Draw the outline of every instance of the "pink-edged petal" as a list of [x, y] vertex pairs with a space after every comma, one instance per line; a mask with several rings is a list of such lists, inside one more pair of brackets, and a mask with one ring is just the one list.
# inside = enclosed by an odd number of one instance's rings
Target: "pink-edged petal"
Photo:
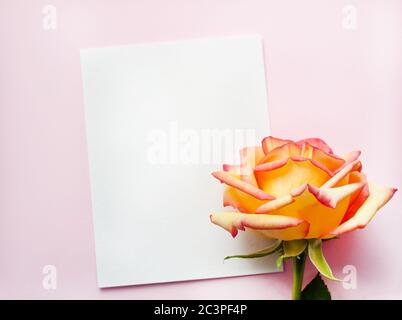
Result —
[[309, 183], [316, 186], [320, 186], [331, 177], [331, 172], [330, 172], [310, 159], [308, 159], [297, 157], [293, 157], [285, 161], [277, 162], [275, 166], [271, 167], [267, 164], [259, 165], [255, 168], [254, 174], [257, 180], [258, 186], [267, 193], [276, 197], [280, 197], [289, 194], [295, 189], [308, 182]]
[[304, 143], [308, 143], [313, 146], [326, 152], [330, 154], [334, 153], [333, 152], [329, 145], [321, 139], [319, 138], [307, 138], [309, 139], [305, 139], [295, 142], [299, 145], [303, 145]]
[[341, 223], [342, 223], [348, 220], [355, 215], [358, 210], [363, 204], [365, 202], [369, 195], [369, 188], [367, 182], [355, 198], [356, 199], [351, 200], [348, 208], [346, 213], [345, 214]]
[[[288, 195], [280, 197], [274, 200], [265, 203], [256, 209], [256, 213], [269, 213], [295, 217], [300, 218], [310, 223], [311, 229], [310, 237], [314, 236], [318, 237], [328, 231], [327, 226], [322, 220], [323, 216], [326, 216], [327, 221], [330, 230], [340, 223], [348, 204], [346, 199], [364, 187], [365, 183], [355, 183], [340, 187], [331, 189], [321, 189], [309, 184], [306, 184], [295, 189]], [[342, 201], [342, 205], [337, 205]]]
[[329, 176], [333, 175], [331, 171], [323, 165], [320, 163], [312, 159], [304, 157], [298, 156], [293, 156], [281, 160], [270, 162], [259, 164], [256, 166], [255, 171], [260, 172], [265, 171], [269, 171], [274, 170], [280, 168], [284, 166], [288, 163], [289, 159], [295, 162], [303, 162], [308, 161], [310, 162], [315, 166], [326, 172]]
[[349, 174], [348, 179], [348, 184], [355, 183], [364, 183], [364, 187], [353, 194], [350, 198], [349, 206], [346, 213], [345, 214], [341, 223], [342, 223], [350, 219], [357, 211], [368, 197], [369, 193], [368, 185], [366, 177], [363, 173], [357, 171], [353, 171]]
[[296, 218], [276, 215], [254, 214], [245, 214], [237, 212], [221, 212], [219, 213], [214, 213], [210, 215], [211, 222], [215, 224], [220, 226], [231, 233], [234, 238], [237, 234], [239, 229], [244, 231], [246, 227], [247, 228], [258, 230], [279, 230], [300, 225], [304, 221]]
[[318, 188], [309, 184], [308, 186], [309, 191], [316, 197], [316, 199], [324, 205], [331, 208], [336, 208], [337, 204], [342, 200], [360, 190], [364, 187], [365, 183], [361, 182], [362, 183], [354, 183], [345, 185], [340, 187], [330, 188]]
[[357, 161], [361, 154], [361, 151], [357, 150], [355, 151], [353, 151], [347, 154], [342, 157], [345, 161], [343, 165], [336, 170], [335, 169], [335, 174], [342, 170], [351, 163], [354, 163], [353, 170], [350, 171], [360, 171], [361, 169], [361, 162], [359, 161]]
[[258, 230], [256, 231], [265, 237], [273, 239], [279, 239], [284, 241], [288, 241], [306, 238], [309, 232], [309, 230], [310, 226], [308, 222], [304, 221], [302, 223], [296, 226], [278, 230]]
[[260, 200], [272, 200], [276, 198], [268, 194], [267, 193], [251, 184], [241, 180], [235, 177], [229, 173], [224, 171], [220, 171], [218, 172], [213, 172], [212, 175], [223, 183], [224, 183], [248, 194]]
[[281, 167], [282, 167], [288, 163], [289, 158], [286, 158], [281, 160], [270, 162], [260, 164], [255, 167], [255, 171], [269, 171], [277, 169]]
[[333, 187], [349, 174], [352, 170], [353, 172], [354, 167], [358, 161], [359, 160], [356, 160], [352, 162], [343, 167], [342, 169], [333, 176], [326, 182], [320, 187], [322, 188], [329, 188]]
[[258, 188], [258, 185], [255, 177], [253, 173], [247, 175], [243, 174], [241, 176], [241, 180], [249, 184], [253, 185]]
[[257, 182], [255, 178], [253, 168], [248, 166], [240, 165], [234, 165], [224, 164], [223, 167], [223, 171], [233, 174], [240, 177], [241, 180], [245, 182], [253, 185], [257, 188]]
[[296, 156], [298, 157], [291, 157], [290, 159], [294, 161], [299, 162], [309, 161], [314, 165], [324, 171], [330, 176], [334, 176], [333, 175], [332, 171], [327, 168], [326, 166], [319, 162], [313, 159], [306, 158], [301, 156]]
[[260, 161], [258, 164], [268, 163], [270, 162], [274, 162], [286, 159], [290, 157], [296, 156], [300, 156], [301, 149], [298, 145], [293, 142], [288, 142], [272, 150], [265, 154], [265, 155]]
[[361, 151], [360, 150], [356, 150], [354, 151], [353, 151], [347, 154], [342, 157], [345, 161], [347, 163], [348, 163], [352, 162], [356, 160], [360, 157], [361, 153]]
[[383, 207], [392, 197], [397, 190], [394, 188], [390, 188], [371, 183], [370, 182], [368, 187], [370, 192], [369, 196], [355, 214], [355, 215], [345, 222], [340, 225], [334, 230], [328, 234], [337, 236], [360, 228], [364, 228], [372, 219], [375, 215], [377, 211]]
[[301, 219], [309, 223], [308, 233], [304, 237], [311, 238], [319, 238], [340, 224], [349, 204], [349, 200], [353, 195], [364, 187], [365, 182], [356, 182], [344, 186], [328, 189], [322, 189], [310, 184], [305, 184], [292, 190], [289, 195], [283, 196], [271, 201], [265, 203], [256, 209], [256, 213], [265, 214], [273, 214], [277, 215], [290, 216]]
[[240, 179], [249, 184], [253, 185], [257, 188], [257, 183], [254, 174], [253, 170], [257, 163], [263, 158], [264, 154], [261, 147], [246, 147], [240, 150], [240, 155], [241, 165], [233, 165], [223, 164], [223, 171], [233, 173], [238, 176], [240, 176]]
[[227, 186], [224, 191], [223, 198], [223, 204], [225, 207], [230, 206], [244, 213], [255, 213], [257, 208], [264, 204], [267, 200], [260, 200], [231, 186]]
[[288, 158], [298, 159], [296, 158], [305, 159], [309, 159], [317, 165], [327, 171], [332, 173], [336, 171], [344, 165], [345, 161], [343, 158], [339, 157], [332, 153], [329, 153], [324, 150], [318, 148], [305, 141], [298, 144], [293, 142], [289, 142], [282, 145], [272, 150], [265, 154], [265, 155], [257, 165], [257, 167], [261, 166], [264, 164], [269, 167], [269, 163], [278, 163], [279, 161], [283, 161]]
[[[324, 192], [320, 195], [320, 189], [313, 185], [309, 184], [305, 184], [292, 190], [290, 194], [294, 200], [291, 203], [277, 208], [277, 209], [268, 213], [271, 214], [289, 216], [299, 218], [309, 223], [309, 229], [306, 238], [319, 238], [326, 234], [340, 224], [349, 204], [349, 198], [353, 190], [349, 190], [351, 193], [343, 192], [342, 196], [338, 196], [335, 201], [331, 201], [332, 197], [324, 200]], [[332, 202], [337, 206], [333, 208], [327, 205]], [[324, 206], [323, 202], [327, 202]], [[263, 203], [263, 208], [266, 206]]]
[[274, 200], [267, 202], [261, 206], [256, 209], [256, 213], [268, 213], [279, 209], [290, 204], [294, 201], [292, 195], [289, 194], [278, 198]]
[[285, 139], [281, 139], [270, 136], [265, 138], [264, 138], [261, 143], [262, 144], [262, 148], [265, 154], [267, 154], [271, 151], [285, 144], [292, 142], [291, 140]]
[[[247, 202], [245, 205], [241, 200], [235, 188], [229, 186], [225, 188], [223, 195], [223, 205], [224, 207], [231, 206], [231, 207], [239, 210], [240, 212], [247, 213], [248, 211], [247, 206]], [[248, 196], [254, 198], [252, 199], [256, 199], [253, 197], [248, 195]]]
[[301, 146], [301, 150], [300, 155], [301, 157], [313, 159], [315, 161], [326, 167], [329, 171], [334, 172], [339, 168], [343, 166], [345, 162], [344, 159], [332, 153], [329, 153], [312, 145], [305, 141]]
[[357, 171], [351, 171], [348, 177], [348, 182], [349, 184], [354, 183], [359, 183], [364, 182], [362, 183], [367, 183], [367, 179], [365, 175], [365, 174], [362, 173]]

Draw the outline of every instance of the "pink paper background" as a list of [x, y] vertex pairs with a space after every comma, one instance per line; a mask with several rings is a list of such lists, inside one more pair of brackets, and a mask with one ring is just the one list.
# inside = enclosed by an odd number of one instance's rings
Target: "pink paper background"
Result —
[[[402, 1], [338, 0], [269, 1], [265, 0], [169, 0], [106, 1], [102, 0], [0, 0], [0, 298], [106, 298], [137, 299], [166, 298], [281, 299], [289, 297], [291, 280], [290, 266], [286, 265], [287, 272], [278, 274], [99, 290], [97, 286], [83, 111], [83, 102], [79, 55], [79, 48], [231, 35], [261, 34], [264, 40], [268, 94], [273, 134], [281, 137], [300, 138], [318, 135], [326, 139], [340, 154], [355, 149], [362, 149], [365, 171], [371, 180], [397, 187], [401, 187], [402, 81]], [[368, 228], [325, 244], [325, 252], [335, 274], [342, 278], [342, 266], [353, 265], [357, 268], [357, 289], [348, 291], [339, 283], [328, 282], [335, 299], [402, 298], [401, 246], [402, 206], [400, 190]], [[57, 266], [58, 284], [56, 291], [42, 288], [42, 267], [49, 264]], [[357, 7], [358, 26], [355, 31], [342, 28], [342, 9], [347, 3]], [[42, 26], [42, 9], [47, 3], [57, 7], [57, 30], [44, 30]], [[313, 271], [309, 265], [306, 279], [312, 278]]]

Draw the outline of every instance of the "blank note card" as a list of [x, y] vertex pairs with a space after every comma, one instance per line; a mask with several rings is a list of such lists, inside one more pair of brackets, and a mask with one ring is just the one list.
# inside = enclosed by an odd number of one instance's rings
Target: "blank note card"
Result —
[[239, 160], [234, 150], [247, 144], [258, 144], [263, 137], [269, 134], [269, 127], [262, 43], [260, 37], [248, 36], [197, 40], [167, 43], [143, 44], [81, 50], [81, 59], [85, 104], [85, 111], [98, 277], [99, 287], [107, 287], [255, 274], [278, 271], [274, 263], [275, 257], [222, 261], [226, 255], [249, 252], [267, 246], [267, 241], [241, 231], [235, 240], [224, 230], [210, 223], [209, 214], [213, 211], [231, 210], [222, 206], [222, 185], [209, 174], [220, 169], [222, 162], [235, 162]]

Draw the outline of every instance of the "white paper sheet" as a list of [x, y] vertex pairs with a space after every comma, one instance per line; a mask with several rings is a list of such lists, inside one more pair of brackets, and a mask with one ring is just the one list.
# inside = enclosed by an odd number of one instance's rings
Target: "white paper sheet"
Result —
[[235, 240], [228, 232], [209, 222], [209, 213], [224, 210], [222, 204], [222, 185], [209, 174], [221, 168], [221, 162], [239, 161], [237, 157], [227, 150], [228, 140], [237, 135], [244, 139], [235, 138], [233, 149], [250, 143], [250, 136], [258, 145], [262, 137], [269, 135], [269, 125], [262, 46], [262, 40], [258, 36], [208, 39], [168, 43], [143, 44], [117, 47], [87, 49], [81, 50], [81, 58], [85, 103], [85, 110], [98, 276], [99, 287], [107, 287], [254, 274], [278, 271], [274, 265], [275, 257], [223, 261], [224, 256], [260, 249], [269, 244], [266, 240], [240, 232]]

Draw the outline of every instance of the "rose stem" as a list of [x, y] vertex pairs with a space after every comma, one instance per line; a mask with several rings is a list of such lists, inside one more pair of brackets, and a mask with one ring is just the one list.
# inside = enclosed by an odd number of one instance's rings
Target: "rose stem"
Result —
[[300, 300], [301, 298], [301, 293], [303, 278], [304, 273], [306, 256], [306, 252], [305, 251], [298, 256], [299, 257], [294, 257], [292, 258], [293, 264], [293, 279], [292, 298], [294, 300]]

